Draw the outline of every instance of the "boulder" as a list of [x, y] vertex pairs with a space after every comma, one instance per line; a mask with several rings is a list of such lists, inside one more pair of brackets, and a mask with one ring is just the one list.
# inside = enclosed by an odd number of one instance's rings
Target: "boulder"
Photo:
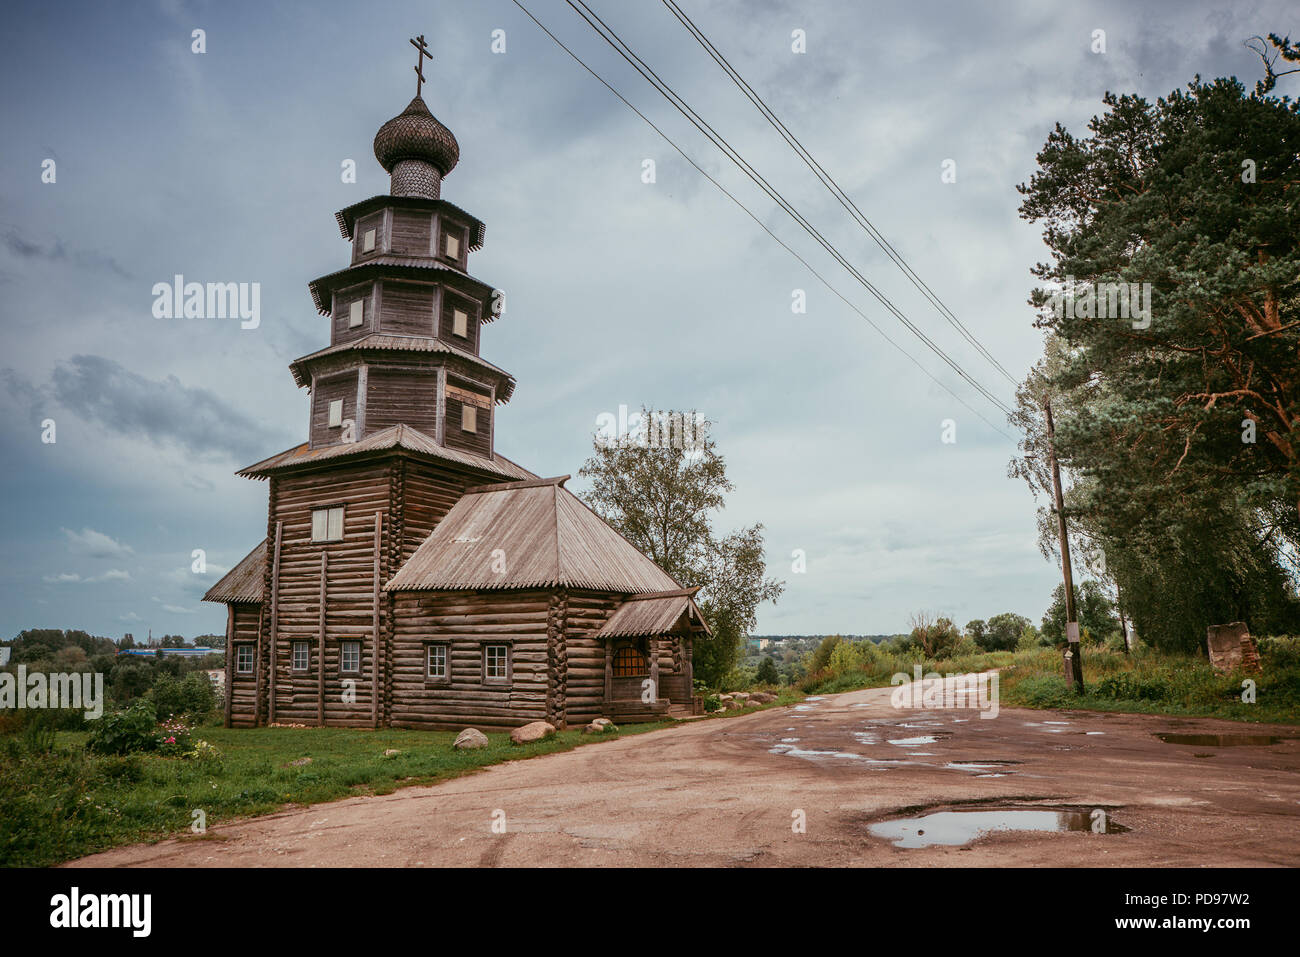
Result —
[[402, 753], [402, 751], [398, 749], [389, 748], [384, 751], [382, 755], [386, 758], [390, 758]]
[[454, 748], [459, 750], [468, 749], [478, 749], [488, 746], [489, 740], [483, 733], [473, 728], [467, 728], [460, 732], [454, 742]]
[[589, 734], [600, 734], [617, 732], [619, 728], [607, 719], [596, 719], [584, 728], [584, 733]]
[[726, 702], [732, 700], [733, 696], [730, 694], [719, 694], [717, 696], [718, 700], [725, 703]]
[[593, 725], [608, 726], [614, 724], [610, 719], [603, 717], [599, 717], [592, 720], [591, 724]]
[[751, 704], [755, 703], [762, 704], [770, 703], [777, 700], [777, 696], [767, 692], [760, 692], [751, 695], [749, 700]]
[[732, 694], [732, 698], [740, 701], [743, 703], [747, 701], [752, 696], [748, 693], [742, 692], [737, 692]]
[[741, 702], [733, 698], [726, 701], [726, 707], [730, 710], [741, 710], [744, 706]]
[[535, 721], [512, 730], [511, 739], [514, 744], [522, 744], [542, 740], [556, 734], [556, 728], [545, 721]]

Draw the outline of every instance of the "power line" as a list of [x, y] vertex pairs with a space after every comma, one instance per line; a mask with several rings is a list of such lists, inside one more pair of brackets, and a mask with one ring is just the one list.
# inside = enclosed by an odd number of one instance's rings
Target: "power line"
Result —
[[1013, 437], [992, 422], [939, 379], [889, 335], [864, 312], [837, 289], [803, 257], [783, 240], [754, 213], [716, 179], [705, 170], [670, 137], [624, 96], [566, 45], [519, 0], [511, 0], [521, 11], [562, 50], [616, 97], [667, 143], [701, 175], [760, 227], [771, 238], [799, 262], [826, 288], [872, 327], [882, 338], [911, 362], [927, 377], [965, 408], [991, 428], [1009, 440], [1014, 441]]
[[970, 374], [909, 319], [773, 186], [724, 138], [638, 56], [625, 41], [581, 0], [566, 0], [569, 6], [681, 113], [740, 169], [779, 205], [917, 338], [956, 373], [1004, 414], [1011, 416], [1011, 410]]
[[1014, 386], [1019, 384], [1015, 378], [983, 345], [917, 274], [823, 167], [701, 30], [673, 0], [661, 0], [665, 5], [768, 121], [781, 135], [837, 200], [863, 228], [920, 292], [967, 341]]

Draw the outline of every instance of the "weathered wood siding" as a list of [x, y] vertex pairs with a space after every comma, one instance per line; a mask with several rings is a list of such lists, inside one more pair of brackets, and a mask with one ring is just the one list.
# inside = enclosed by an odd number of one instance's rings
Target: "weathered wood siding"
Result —
[[[277, 477], [271, 522], [283, 522], [278, 597], [279, 602], [275, 656], [275, 717], [278, 722], [317, 724], [323, 714], [325, 724], [367, 726], [372, 724], [373, 637], [374, 543], [375, 512], [381, 512], [387, 520], [390, 509], [390, 463], [384, 462], [331, 470], [326, 481], [319, 472]], [[344, 505], [343, 540], [323, 543], [310, 541], [313, 508]], [[341, 674], [341, 643], [344, 639], [361, 641], [361, 673]], [[293, 641], [308, 641], [311, 663], [306, 673], [291, 671]], [[321, 620], [325, 623], [323, 648], [323, 698], [321, 694]], [[325, 558], [325, 585], [322, 591], [322, 554]]]
[[[353, 251], [352, 262], [356, 263], [380, 254], [386, 251], [388, 247], [388, 240], [386, 226], [388, 221], [388, 210], [379, 210], [356, 221], [353, 230]], [[365, 234], [371, 229], [375, 230], [375, 241], [374, 248], [369, 251], [364, 251], [364, 244]]]
[[[392, 725], [401, 727], [458, 729], [469, 726], [483, 728], [508, 728], [547, 718], [548, 664], [547, 629], [553, 593], [538, 590], [502, 592], [485, 591], [406, 593], [396, 597], [394, 613]], [[483, 677], [482, 650], [486, 644], [505, 644], [511, 647], [512, 678], [508, 685], [487, 684]], [[427, 677], [426, 646], [431, 641], [447, 643], [450, 675], [446, 682], [431, 682]]]
[[596, 717], [607, 716], [605, 705], [605, 641], [592, 636], [607, 620], [621, 601], [621, 596], [598, 592], [570, 591], [567, 596], [567, 612], [565, 620], [565, 640], [567, 664], [565, 703], [568, 723], [572, 726], [588, 723]]
[[400, 209], [394, 208], [391, 214], [391, 250], [392, 254], [419, 257], [430, 257], [432, 253], [432, 212], [425, 210]]
[[[233, 604], [233, 631], [232, 642], [228, 643], [227, 654], [231, 661], [228, 676], [227, 691], [230, 701], [230, 724], [236, 727], [251, 727], [255, 721], [257, 676], [256, 667], [256, 648], [259, 638], [262, 604]], [[238, 673], [235, 658], [235, 647], [243, 643], [253, 644], [255, 669], [253, 673], [243, 674]]]
[[392, 369], [372, 367], [367, 372], [366, 402], [364, 434], [368, 435], [399, 424], [406, 424], [431, 436], [436, 434], [437, 420], [437, 398], [438, 378], [436, 369]]
[[[374, 318], [374, 283], [364, 283], [334, 292], [331, 317], [331, 345], [353, 341], [375, 331]], [[359, 299], [363, 301], [363, 321], [359, 327], [349, 327], [351, 303]]]
[[[437, 257], [458, 267], [463, 271], [467, 271], [468, 243], [468, 230], [465, 224], [454, 217], [443, 214], [440, 218], [440, 232], [436, 253]], [[459, 252], [457, 257], [449, 257], [445, 255], [445, 247], [444, 237], [450, 235], [455, 236], [459, 241]]]
[[[479, 320], [480, 305], [473, 300], [450, 290], [443, 289], [439, 329], [437, 333], [439, 338], [475, 355], [479, 354]], [[466, 337], [454, 334], [454, 312], [457, 308], [467, 314]]]
[[[481, 456], [490, 458], [492, 454], [493, 411], [490, 392], [480, 386], [450, 376], [446, 379], [444, 444], [449, 447], [469, 451]], [[467, 403], [477, 406], [476, 432], [468, 432], [462, 429], [462, 409]], [[469, 393], [476, 398], [473, 402], [463, 398], [457, 393]]]
[[312, 448], [337, 444], [342, 441], [345, 428], [341, 426], [329, 427], [329, 406], [331, 401], [342, 399], [342, 420], [356, 420], [357, 413], [358, 377], [357, 371], [348, 371], [317, 380], [313, 387], [310, 438]]
[[386, 334], [420, 336], [431, 336], [435, 334], [434, 326], [436, 286], [387, 280], [382, 283], [379, 331]]

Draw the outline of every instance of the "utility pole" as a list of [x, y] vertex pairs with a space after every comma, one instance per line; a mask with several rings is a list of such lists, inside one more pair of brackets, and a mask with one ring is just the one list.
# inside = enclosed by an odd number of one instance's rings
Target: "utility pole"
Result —
[[1081, 695], [1084, 691], [1080, 652], [1080, 632], [1076, 614], [1068, 538], [1059, 468], [1054, 448], [1054, 427], [1049, 398], [1045, 403], [1049, 458], [1052, 476], [1063, 572], [1067, 620], [1066, 624], [1067, 648], [1063, 655], [1063, 661], [1066, 680]]

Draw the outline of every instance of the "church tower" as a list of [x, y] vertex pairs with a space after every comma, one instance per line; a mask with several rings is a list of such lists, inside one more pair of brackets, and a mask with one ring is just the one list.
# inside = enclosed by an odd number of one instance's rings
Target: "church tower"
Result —
[[[350, 252], [348, 265], [308, 284], [316, 310], [329, 320], [329, 344], [289, 364], [295, 380], [310, 396], [306, 441], [237, 473], [268, 483], [267, 537], [206, 593], [205, 599], [227, 605], [227, 726], [281, 723], [366, 727], [506, 728], [544, 719], [557, 727], [605, 715], [623, 721], [652, 720], [703, 708], [691, 681], [691, 641], [709, 632], [693, 596], [563, 487], [568, 476], [542, 479], [496, 452], [495, 409], [512, 397], [514, 378], [481, 356], [481, 329], [500, 315], [500, 296], [469, 272], [469, 254], [484, 244], [484, 223], [442, 198], [443, 182], [460, 160], [453, 133], [432, 115], [420, 93], [424, 75], [417, 65], [417, 96], [374, 136], [374, 156], [390, 176], [390, 190], [335, 213]], [[411, 44], [428, 57], [422, 36]]]

